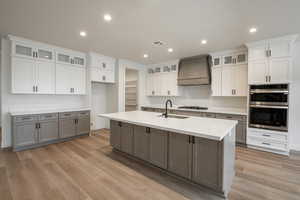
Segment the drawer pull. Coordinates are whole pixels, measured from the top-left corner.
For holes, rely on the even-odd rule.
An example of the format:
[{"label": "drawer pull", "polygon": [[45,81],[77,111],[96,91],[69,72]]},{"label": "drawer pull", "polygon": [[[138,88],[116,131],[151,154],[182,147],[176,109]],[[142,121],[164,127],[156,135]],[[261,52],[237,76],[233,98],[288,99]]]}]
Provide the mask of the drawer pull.
[{"label": "drawer pull", "polygon": [[266,137],[270,137],[272,136],[268,134],[264,134],[262,136]]},{"label": "drawer pull", "polygon": [[22,120],[29,120],[33,118],[30,117],[23,117]]},{"label": "drawer pull", "polygon": [[64,114],[64,116],[70,116],[72,114]]},{"label": "drawer pull", "polygon": [[150,128],[148,127],[146,127],[146,133],[150,134],[148,133],[150,133]]},{"label": "drawer pull", "polygon": [[269,143],[264,142],[261,144],[266,145],[272,145]]}]

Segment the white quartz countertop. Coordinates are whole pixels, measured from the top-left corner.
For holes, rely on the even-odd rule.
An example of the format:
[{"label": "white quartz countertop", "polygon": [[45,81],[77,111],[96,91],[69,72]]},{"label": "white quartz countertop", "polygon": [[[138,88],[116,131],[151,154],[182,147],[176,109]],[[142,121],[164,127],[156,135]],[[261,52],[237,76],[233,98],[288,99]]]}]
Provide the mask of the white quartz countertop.
[{"label": "white quartz countertop", "polygon": [[[173,107],[168,106],[168,109],[171,110],[187,111],[196,112],[202,112],[215,113],[226,114],[243,115],[247,115],[247,109],[239,108],[220,107],[208,107],[208,109],[206,110],[199,110],[189,109],[185,109],[177,108],[181,106],[179,105],[173,105]],[[144,105],[141,107],[158,108],[163,109],[166,107],[163,105]]]},{"label": "white quartz countertop", "polygon": [[87,107],[81,107],[79,108],[67,108],[51,109],[42,109],[30,110],[26,110],[20,111],[22,110],[15,111],[11,111],[10,114],[11,116],[28,115],[42,114],[51,113],[55,113],[68,112],[85,111],[90,111],[91,109]]},{"label": "white quartz countertop", "polygon": [[167,118],[159,117],[159,113],[150,112],[142,111],[133,111],[131,112],[122,112],[107,114],[99,114],[98,116],[118,121],[125,122],[137,125],[164,130],[172,132],[180,133],[214,140],[221,140],[228,134],[230,134],[232,129],[237,125],[237,121],[233,120],[227,120],[210,118],[198,117],[187,116],[188,118],[183,119],[171,118]]}]

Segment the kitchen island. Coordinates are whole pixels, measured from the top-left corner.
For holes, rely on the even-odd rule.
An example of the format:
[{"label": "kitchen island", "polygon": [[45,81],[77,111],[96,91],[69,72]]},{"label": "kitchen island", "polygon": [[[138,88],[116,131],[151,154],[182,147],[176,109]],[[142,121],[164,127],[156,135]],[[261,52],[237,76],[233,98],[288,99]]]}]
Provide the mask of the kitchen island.
[{"label": "kitchen island", "polygon": [[208,188],[216,193],[226,197],[229,192],[235,172],[234,168],[235,156],[235,128],[238,121],[198,117],[171,115],[166,119],[159,113],[139,111],[123,112],[108,114],[101,114],[98,116],[110,119],[111,132],[110,143],[114,149],[128,154],[144,161],[163,170],[169,174],[177,176],[198,186]]}]

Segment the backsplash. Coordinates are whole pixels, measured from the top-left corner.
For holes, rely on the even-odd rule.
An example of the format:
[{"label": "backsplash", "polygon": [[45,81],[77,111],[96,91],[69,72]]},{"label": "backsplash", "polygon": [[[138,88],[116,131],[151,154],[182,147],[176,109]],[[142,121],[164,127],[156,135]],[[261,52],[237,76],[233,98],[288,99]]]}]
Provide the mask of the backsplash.
[{"label": "backsplash", "polygon": [[147,97],[148,103],[149,105],[153,105],[164,104],[164,103],[167,99],[171,99],[175,105],[191,105],[195,106],[216,107],[220,107],[241,108],[246,108],[247,106],[247,98],[245,97],[212,97],[211,94],[211,87],[209,86],[189,86],[185,87],[180,87],[180,92],[181,96],[177,97]]}]

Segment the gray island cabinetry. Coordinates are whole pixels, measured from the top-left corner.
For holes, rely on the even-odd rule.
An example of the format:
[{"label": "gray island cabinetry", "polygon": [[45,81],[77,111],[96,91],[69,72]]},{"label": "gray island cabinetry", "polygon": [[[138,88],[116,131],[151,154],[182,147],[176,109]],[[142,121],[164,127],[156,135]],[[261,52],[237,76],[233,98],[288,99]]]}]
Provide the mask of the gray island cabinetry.
[{"label": "gray island cabinetry", "polygon": [[[235,158],[235,129],[237,122],[231,120],[209,119],[194,117],[190,117],[186,119],[159,119],[157,115],[158,114],[140,111],[124,113],[102,114],[98,116],[110,118],[111,130],[110,143],[115,150],[123,152],[159,168],[169,174],[180,178],[192,183],[196,186],[208,188],[215,193],[227,197],[235,174],[234,166]],[[199,130],[207,130],[206,134],[197,133],[193,131]],[[209,121],[214,125],[208,125],[203,129],[203,124],[207,124]],[[220,135],[217,131],[223,132]],[[189,128],[183,128],[189,125]],[[176,126],[175,124],[181,124]]]}]

